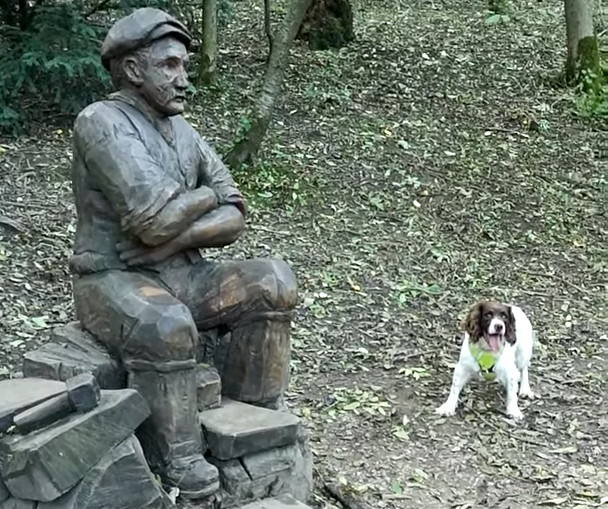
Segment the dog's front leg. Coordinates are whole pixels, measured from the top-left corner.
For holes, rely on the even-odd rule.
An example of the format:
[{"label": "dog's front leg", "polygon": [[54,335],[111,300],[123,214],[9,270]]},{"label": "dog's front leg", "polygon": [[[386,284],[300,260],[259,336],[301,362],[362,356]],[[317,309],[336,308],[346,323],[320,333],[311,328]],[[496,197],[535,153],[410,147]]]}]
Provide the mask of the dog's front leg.
[{"label": "dog's front leg", "polygon": [[518,404],[518,387],[520,379],[520,374],[513,362],[499,362],[496,368],[498,378],[506,390],[506,414],[516,420],[522,419],[523,415]]},{"label": "dog's front leg", "polygon": [[467,368],[462,362],[458,362],[454,370],[450,393],[448,398],[443,405],[436,409],[436,413],[440,415],[449,416],[454,415],[458,404],[458,399],[461,392],[464,387],[470,379],[474,372]]},{"label": "dog's front leg", "polygon": [[508,415],[517,420],[522,419],[523,415],[518,405],[518,381],[516,377],[511,377],[507,383],[507,392],[506,411]]},{"label": "dog's front leg", "polygon": [[529,384],[528,369],[526,365],[521,371],[521,379],[520,386],[519,395],[523,397],[533,398],[534,396]]}]

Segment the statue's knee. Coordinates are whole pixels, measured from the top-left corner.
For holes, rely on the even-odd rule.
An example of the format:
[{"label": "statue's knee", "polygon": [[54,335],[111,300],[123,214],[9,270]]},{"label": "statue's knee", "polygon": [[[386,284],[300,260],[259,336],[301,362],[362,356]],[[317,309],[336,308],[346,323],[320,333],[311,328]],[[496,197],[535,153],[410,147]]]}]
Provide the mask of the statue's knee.
[{"label": "statue's knee", "polygon": [[268,260],[268,277],[264,278],[265,282],[264,288],[267,298],[275,307],[285,309],[291,309],[295,307],[297,300],[297,281],[294,273],[288,264],[282,260],[276,259]]},{"label": "statue's knee", "polygon": [[188,360],[194,358],[197,334],[197,330],[191,314],[187,307],[181,303],[176,303],[171,305],[157,306],[152,305],[137,318],[135,326],[129,332],[129,337],[124,343],[124,354],[134,359],[156,362],[177,361]]}]

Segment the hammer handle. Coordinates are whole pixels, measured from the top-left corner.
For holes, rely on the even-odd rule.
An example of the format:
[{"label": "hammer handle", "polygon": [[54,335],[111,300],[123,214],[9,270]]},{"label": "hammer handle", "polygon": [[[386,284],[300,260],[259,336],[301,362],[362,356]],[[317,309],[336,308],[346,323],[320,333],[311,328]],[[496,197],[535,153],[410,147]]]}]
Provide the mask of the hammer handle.
[{"label": "hammer handle", "polygon": [[16,415],[13,420],[18,431],[22,433],[28,433],[32,431],[49,425],[70,414],[73,410],[69,397],[66,392],[52,398],[35,406]]}]

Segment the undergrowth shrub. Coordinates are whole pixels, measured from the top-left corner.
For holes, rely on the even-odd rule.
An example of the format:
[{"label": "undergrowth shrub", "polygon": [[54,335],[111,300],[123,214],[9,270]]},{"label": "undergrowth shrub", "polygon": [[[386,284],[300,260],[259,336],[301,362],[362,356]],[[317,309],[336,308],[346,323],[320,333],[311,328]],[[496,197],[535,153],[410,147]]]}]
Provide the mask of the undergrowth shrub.
[{"label": "undergrowth shrub", "polygon": [[603,117],[608,118],[608,64],[604,63],[601,69],[602,74],[597,81],[595,76],[589,76],[588,81],[594,83],[594,87],[586,86],[584,81],[578,86],[576,98],[576,106],[579,113],[585,117]]},{"label": "undergrowth shrub", "polygon": [[[72,116],[92,101],[100,98],[109,92],[111,83],[109,75],[102,65],[100,57],[101,43],[113,21],[139,7],[152,6],[166,10],[183,21],[193,34],[195,41],[200,38],[201,17],[201,5],[193,0],[119,0],[115,3],[104,0],[95,3],[70,0],[53,3],[43,1],[27,3],[27,11],[19,12],[20,3],[0,0],[0,133],[18,134],[31,119],[45,120],[50,114]],[[218,5],[219,22],[224,25],[232,16],[232,7],[229,0],[219,0]]]},{"label": "undergrowth shrub", "polygon": [[76,112],[92,99],[100,95],[110,83],[109,76],[103,67],[99,55],[99,43],[102,29],[86,23],[81,14],[72,3],[63,3],[57,5],[39,6],[26,29],[3,24],[0,31],[0,130],[16,132],[26,119],[42,113],[49,108],[68,114]]}]

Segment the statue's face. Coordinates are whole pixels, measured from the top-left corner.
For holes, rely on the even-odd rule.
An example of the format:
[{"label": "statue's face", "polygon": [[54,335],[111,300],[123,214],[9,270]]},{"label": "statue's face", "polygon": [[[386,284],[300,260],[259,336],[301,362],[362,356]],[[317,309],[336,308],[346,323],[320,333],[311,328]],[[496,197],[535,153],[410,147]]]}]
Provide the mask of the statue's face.
[{"label": "statue's face", "polygon": [[154,42],[146,51],[144,61],[139,63],[136,73],[137,77],[138,91],[150,106],[162,115],[170,116],[184,112],[186,90],[189,85],[187,70],[189,59],[186,46],[176,38],[170,37],[165,37]]}]

